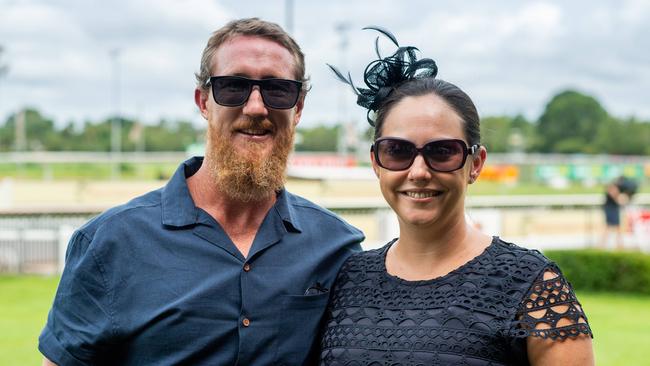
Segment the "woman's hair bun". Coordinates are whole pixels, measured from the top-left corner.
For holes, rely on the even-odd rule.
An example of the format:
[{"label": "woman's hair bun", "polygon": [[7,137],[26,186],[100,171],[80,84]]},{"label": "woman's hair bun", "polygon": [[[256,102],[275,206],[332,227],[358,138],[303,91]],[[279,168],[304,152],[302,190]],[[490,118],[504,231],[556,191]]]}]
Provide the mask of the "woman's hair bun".
[{"label": "woman's hair bun", "polygon": [[400,47],[394,35],[387,30],[377,26],[368,26],[363,28],[377,31],[391,40],[398,48],[393,55],[382,58],[379,49],[379,35],[375,41],[375,48],[378,59],[369,63],[364,72],[364,82],[368,88],[360,88],[355,86],[348,71],[346,78],[335,66],[327,64],[339,80],[349,85],[357,96],[357,104],[368,109],[367,118],[370,125],[375,126],[373,117],[384,101],[399,85],[410,80],[422,78],[435,78],[439,69],[434,60],[427,58],[417,59],[416,54],[417,48],[410,46]]}]

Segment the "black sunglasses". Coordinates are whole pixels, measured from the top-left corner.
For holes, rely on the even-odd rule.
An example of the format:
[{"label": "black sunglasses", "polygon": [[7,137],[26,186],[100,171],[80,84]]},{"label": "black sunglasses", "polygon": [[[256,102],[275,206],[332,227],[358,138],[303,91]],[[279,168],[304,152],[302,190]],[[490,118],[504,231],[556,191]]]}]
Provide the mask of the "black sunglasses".
[{"label": "black sunglasses", "polygon": [[240,106],[246,103],[252,91],[254,85],[259,86],[260,92],[264,103],[268,108],[277,109],[289,109],[295,106],[299,98],[302,85],[300,81],[275,78],[256,80],[238,76],[211,76],[209,82],[212,87],[213,97],[216,103],[224,106],[233,107]]},{"label": "black sunglasses", "polygon": [[408,169],[413,163],[418,153],[422,155],[427,166],[434,171],[443,172],[449,172],[457,170],[463,167],[469,154],[474,154],[478,149],[480,145],[476,144],[468,148],[464,141],[457,139],[449,139],[429,141],[419,148],[412,142],[404,139],[387,137],[377,139],[371,148],[374,153],[375,160],[380,167],[393,171],[399,171]]}]

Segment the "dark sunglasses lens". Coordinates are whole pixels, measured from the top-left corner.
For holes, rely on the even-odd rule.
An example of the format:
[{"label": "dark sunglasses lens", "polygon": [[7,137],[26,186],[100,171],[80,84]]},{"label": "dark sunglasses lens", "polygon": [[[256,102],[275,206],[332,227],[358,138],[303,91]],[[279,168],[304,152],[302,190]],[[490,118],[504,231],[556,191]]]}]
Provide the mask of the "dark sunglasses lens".
[{"label": "dark sunglasses lens", "polygon": [[390,170],[402,170],[406,169],[411,165],[416,153],[415,145],[407,141],[388,139],[379,141],[376,146],[377,150],[377,156],[379,165]]},{"label": "dark sunglasses lens", "polygon": [[270,79],[261,81],[261,90],[264,101],[268,107],[276,109],[288,109],[294,107],[298,99],[300,91],[300,83],[288,80],[276,79]]},{"label": "dark sunglasses lens", "polygon": [[238,106],[243,104],[248,98],[252,86],[248,80],[240,78],[220,78],[213,81],[213,93],[215,101],[220,105],[229,106]]},{"label": "dark sunglasses lens", "polygon": [[456,140],[442,140],[440,141],[436,141],[426,144],[423,149],[423,154],[427,162],[434,170],[446,172],[447,171],[451,171],[459,169],[464,159],[464,151],[462,143]]}]

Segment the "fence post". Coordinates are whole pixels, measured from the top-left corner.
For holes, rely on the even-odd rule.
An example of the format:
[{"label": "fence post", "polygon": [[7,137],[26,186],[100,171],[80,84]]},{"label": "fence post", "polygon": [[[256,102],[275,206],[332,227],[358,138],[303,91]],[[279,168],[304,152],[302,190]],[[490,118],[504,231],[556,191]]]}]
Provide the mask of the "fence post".
[{"label": "fence post", "polygon": [[7,177],[7,178],[0,179],[0,208],[10,208],[13,203],[14,192],[13,191],[14,186],[12,178]]},{"label": "fence post", "polygon": [[58,246],[58,255],[57,260],[58,268],[58,272],[60,275],[63,271],[65,264],[65,257],[67,249],[67,246],[75,230],[73,226],[69,225],[62,225],[59,227]]}]

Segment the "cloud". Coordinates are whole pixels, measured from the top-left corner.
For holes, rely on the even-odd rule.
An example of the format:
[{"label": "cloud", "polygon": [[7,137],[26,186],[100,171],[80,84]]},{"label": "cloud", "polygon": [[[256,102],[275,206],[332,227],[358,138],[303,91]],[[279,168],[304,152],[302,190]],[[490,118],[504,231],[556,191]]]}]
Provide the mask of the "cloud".
[{"label": "cloud", "polygon": [[[198,61],[206,40],[210,33],[235,15],[219,6],[201,1],[141,0],[126,2],[91,2],[66,1],[47,4],[42,2],[18,1],[10,3],[0,15],[0,33],[6,34],[6,59],[11,68],[6,80],[0,81],[0,112],[19,109],[24,105],[35,105],[46,113],[55,113],[61,120],[78,119],[88,116],[103,118],[113,113],[117,107],[124,113],[134,114],[146,109],[152,120],[165,116],[193,117],[192,91],[194,87],[193,73],[198,66]],[[119,73],[121,100],[117,106],[113,99],[115,64],[116,60]],[[111,59],[110,52],[119,48],[119,58]]]},{"label": "cloud", "polygon": [[[364,26],[374,24],[389,28],[403,44],[417,46],[425,57],[433,57],[440,66],[439,76],[462,87],[472,96],[483,115],[523,113],[534,120],[553,93],[572,86],[597,97],[613,115],[635,115],[650,119],[650,106],[644,100],[650,93],[650,53],[644,45],[650,32],[650,3],[644,0],[604,1],[567,1],[554,0],[523,2],[513,0],[481,1],[353,1],[332,0],[328,2],[293,1],[293,33],[306,54],[307,70],[312,79],[313,89],[307,99],[302,124],[333,123],[340,119],[356,121],[361,128],[365,128],[365,111],[355,105],[355,96],[334,79],[324,63],[331,63],[351,72],[355,80],[360,82],[365,65],[373,58],[376,32],[359,30]],[[9,64],[10,71],[0,82],[0,120],[26,105],[35,106],[58,121],[107,118],[118,109],[121,113],[148,121],[179,118],[200,121],[193,102],[194,72],[198,70],[200,55],[211,32],[233,18],[256,16],[285,25],[286,10],[282,1],[247,0],[244,5],[240,0],[205,1],[201,0],[118,0],[106,2],[14,0],[3,2],[0,14],[0,42],[6,49],[1,58]],[[115,65],[118,65],[120,105],[114,103]],[[381,40],[381,50],[386,53],[394,51],[391,43]],[[349,25],[346,33],[335,30],[340,23]],[[112,59],[109,52],[119,48],[119,58]],[[347,47],[341,47],[342,39],[347,39]]]}]

